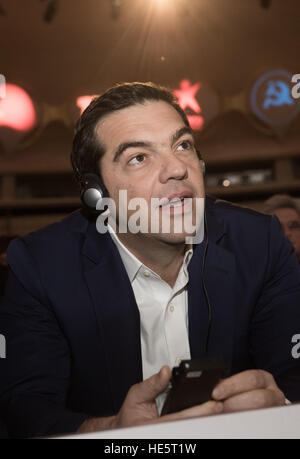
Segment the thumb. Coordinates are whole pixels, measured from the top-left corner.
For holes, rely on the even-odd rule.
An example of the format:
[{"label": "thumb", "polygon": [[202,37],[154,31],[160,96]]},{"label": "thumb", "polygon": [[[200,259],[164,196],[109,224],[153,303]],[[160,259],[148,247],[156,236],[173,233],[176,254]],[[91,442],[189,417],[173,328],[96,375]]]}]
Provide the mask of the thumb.
[{"label": "thumb", "polygon": [[132,396],[134,394],[135,402],[138,403],[149,402],[153,401],[156,397],[167,389],[169,382],[171,378],[171,369],[167,366],[163,366],[160,371],[160,372],[155,374],[149,378],[140,383],[133,386],[132,391]]}]

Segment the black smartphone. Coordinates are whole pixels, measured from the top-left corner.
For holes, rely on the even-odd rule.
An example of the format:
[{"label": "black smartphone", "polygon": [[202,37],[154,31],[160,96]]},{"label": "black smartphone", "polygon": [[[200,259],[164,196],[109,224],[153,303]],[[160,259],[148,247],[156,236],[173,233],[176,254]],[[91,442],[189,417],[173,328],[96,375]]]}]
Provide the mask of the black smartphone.
[{"label": "black smartphone", "polygon": [[229,371],[229,367],[219,358],[204,357],[188,360],[183,360],[178,367],[174,367],[172,373],[171,386],[167,396],[162,410],[161,415],[177,412],[206,402],[211,400],[211,395],[214,388],[220,380]]}]

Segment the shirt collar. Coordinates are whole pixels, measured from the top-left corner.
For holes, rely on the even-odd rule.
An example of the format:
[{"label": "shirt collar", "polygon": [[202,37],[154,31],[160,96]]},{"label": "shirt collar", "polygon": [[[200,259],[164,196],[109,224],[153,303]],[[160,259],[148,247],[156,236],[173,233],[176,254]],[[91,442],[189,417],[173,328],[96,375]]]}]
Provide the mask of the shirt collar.
[{"label": "shirt collar", "polygon": [[110,235],[116,246],[118,250],[126,270],[131,283],[132,283],[137,274],[139,270],[143,265],[141,261],[136,258],[127,248],[120,240],[115,232],[111,226],[107,224]]},{"label": "shirt collar", "polygon": [[[110,235],[116,246],[119,252],[120,256],[122,260],[131,283],[133,282],[140,269],[145,269],[155,275],[155,276],[160,278],[161,277],[146,266],[134,255],[127,248],[120,240],[115,232],[111,226],[107,224]],[[193,254],[193,248],[186,251],[184,256],[183,263],[183,267],[185,275],[188,276],[187,268],[189,264]]]}]

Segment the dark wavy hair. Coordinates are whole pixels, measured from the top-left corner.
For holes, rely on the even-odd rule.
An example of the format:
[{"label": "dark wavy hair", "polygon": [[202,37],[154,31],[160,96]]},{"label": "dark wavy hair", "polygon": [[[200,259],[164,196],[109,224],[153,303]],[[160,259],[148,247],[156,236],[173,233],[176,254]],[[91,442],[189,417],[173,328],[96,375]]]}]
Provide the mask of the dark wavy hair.
[{"label": "dark wavy hair", "polygon": [[95,98],[83,113],[77,123],[75,133],[71,155],[71,161],[75,174],[76,178],[80,185],[83,174],[88,173],[92,173],[101,176],[99,163],[101,158],[105,153],[105,149],[101,142],[101,132],[100,139],[96,137],[95,130],[100,120],[105,116],[113,112],[138,104],[142,104],[147,101],[163,101],[171,105],[179,114],[183,120],[186,126],[190,126],[184,111],[180,107],[176,98],[167,88],[150,83],[145,83],[135,82],[118,84],[107,90],[104,94],[99,97]]}]

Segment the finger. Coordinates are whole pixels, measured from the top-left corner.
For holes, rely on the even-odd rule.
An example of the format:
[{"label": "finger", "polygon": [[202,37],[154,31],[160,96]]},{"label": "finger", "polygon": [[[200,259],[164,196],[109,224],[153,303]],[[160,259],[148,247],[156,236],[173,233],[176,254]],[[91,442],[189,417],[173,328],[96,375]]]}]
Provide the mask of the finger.
[{"label": "finger", "polygon": [[254,390],[263,389],[267,388],[274,381],[272,375],[262,370],[248,370],[243,372],[242,372],[225,379],[218,383],[218,384],[214,389],[212,393],[212,398],[216,400],[222,400],[226,399],[235,395]]},{"label": "finger", "polygon": [[223,410],[223,403],[221,402],[210,401],[203,404],[199,405],[174,413],[173,413],[159,417],[159,421],[164,422],[176,420],[180,420],[184,419],[205,416],[220,414]]},{"label": "finger", "polygon": [[167,365],[161,368],[160,372],[155,374],[149,378],[138,384],[132,386],[128,393],[127,397],[129,401],[134,401],[135,403],[139,403],[152,402],[160,394],[165,391],[168,386],[171,376],[171,370]]},{"label": "finger", "polygon": [[223,403],[224,409],[224,413],[234,412],[248,410],[266,408],[276,406],[284,406],[284,398],[283,394],[279,391],[272,390],[268,389],[259,389],[255,390],[236,395],[227,399]]}]

